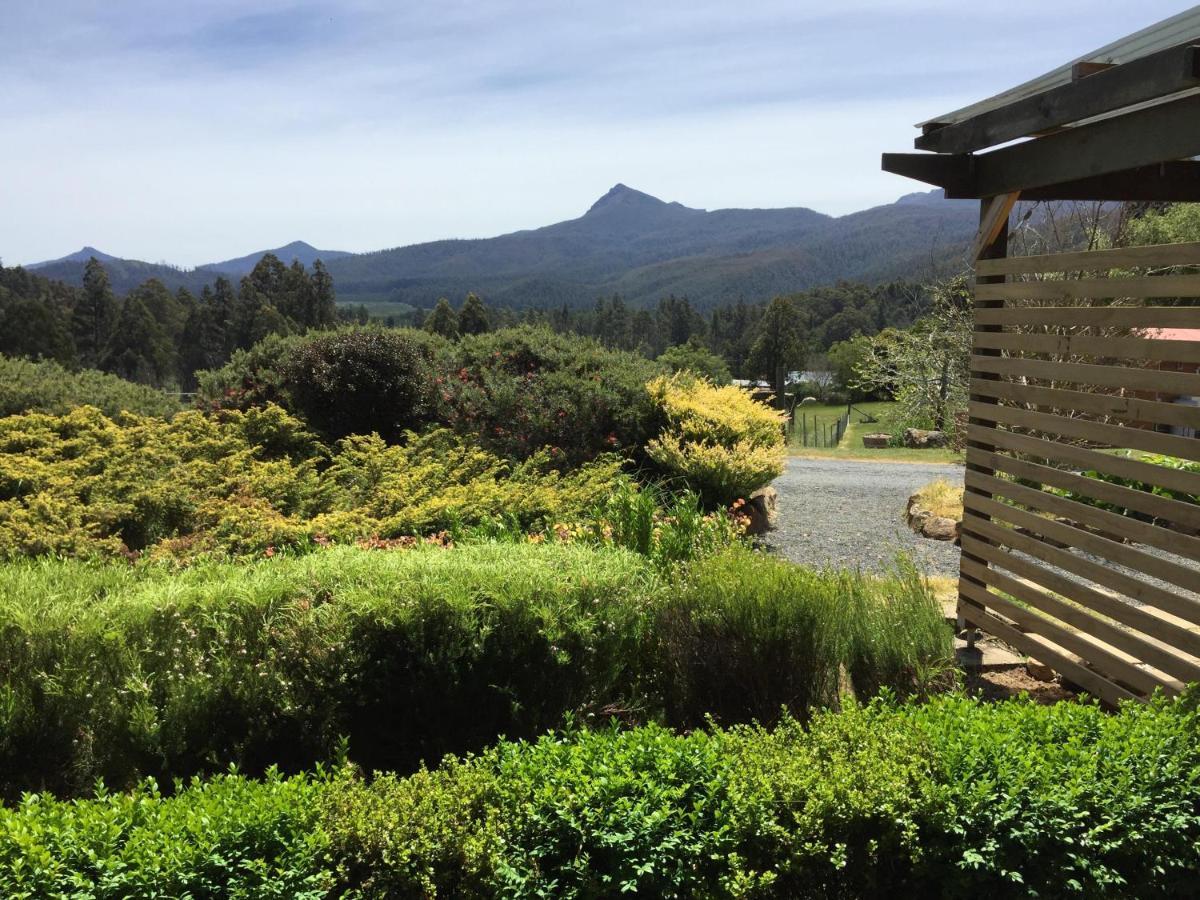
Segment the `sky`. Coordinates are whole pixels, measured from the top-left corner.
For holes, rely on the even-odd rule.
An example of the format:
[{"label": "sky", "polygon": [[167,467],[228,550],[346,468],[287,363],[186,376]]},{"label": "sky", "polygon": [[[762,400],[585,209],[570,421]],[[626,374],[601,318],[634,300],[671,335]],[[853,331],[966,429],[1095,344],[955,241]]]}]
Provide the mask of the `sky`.
[{"label": "sky", "polygon": [[912,149],[913,124],[994,94],[1186,8],[1157,0],[1010,0],[998,5],[953,0],[785,2],[490,0],[354,0],[303,2],[235,0],[0,0],[0,261],[7,265],[57,258],[88,244],[118,256],[190,266],[303,240],[323,249],[366,251],[448,237],[482,237],[578,217],[616,182],[699,208],[806,206],[835,216],[891,201],[922,186],[879,170],[880,152]]}]

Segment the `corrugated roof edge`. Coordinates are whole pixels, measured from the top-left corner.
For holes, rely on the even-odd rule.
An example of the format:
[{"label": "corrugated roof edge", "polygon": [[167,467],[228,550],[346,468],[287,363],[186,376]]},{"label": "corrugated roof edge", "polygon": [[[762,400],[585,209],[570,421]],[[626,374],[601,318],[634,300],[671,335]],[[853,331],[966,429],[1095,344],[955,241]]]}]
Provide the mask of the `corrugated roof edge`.
[{"label": "corrugated roof edge", "polygon": [[1024,98],[1070,82],[1072,67],[1079,62],[1098,62],[1120,64],[1154,52],[1193,41],[1200,41],[1200,4],[1075,59],[1043,75],[979,102],[943,115],[933,117],[916,125],[919,129],[930,123],[953,124]]}]

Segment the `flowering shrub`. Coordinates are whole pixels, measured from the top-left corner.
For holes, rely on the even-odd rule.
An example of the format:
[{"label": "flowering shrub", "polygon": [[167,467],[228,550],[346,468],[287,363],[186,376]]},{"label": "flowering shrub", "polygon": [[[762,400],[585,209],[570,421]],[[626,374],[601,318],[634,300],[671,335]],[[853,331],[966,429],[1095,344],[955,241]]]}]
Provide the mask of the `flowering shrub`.
[{"label": "flowering shrub", "polygon": [[392,442],[422,423],[440,424],[476,439],[485,449],[508,459],[523,460],[551,446],[558,464],[576,465],[612,451],[636,456],[653,431],[655,411],[642,386],[661,367],[637,355],[608,350],[590,339],[524,327],[465,337],[453,345],[425,332],[408,329],[349,328],[299,336],[271,336],[246,351],[238,351],[227,365],[217,371],[198,373],[200,402],[205,409],[243,409],[273,401],[300,417],[327,439],[376,432]]},{"label": "flowering shrub", "polygon": [[407,437],[407,443],[389,446],[376,436],[350,436],[329,451],[295,418],[273,405],[207,415],[194,411],[179,414],[171,421],[125,415],[114,420],[87,406],[63,416],[33,414],[0,419],[0,558],[28,555],[108,556],[135,553],[188,559],[206,553],[243,555],[322,542],[421,535],[504,516],[526,530],[550,520],[580,518],[620,482],[621,461],[608,455],[565,475],[556,469],[548,452],[535,453],[522,463],[512,464],[445,430]]},{"label": "flowering shrub", "polygon": [[554,447],[568,464],[577,464],[609,451],[637,457],[653,431],[654,408],[642,387],[659,367],[635,354],[608,350],[591,340],[571,335],[557,335],[547,329],[520,328],[462,338],[457,348],[456,368],[441,380],[444,422],[459,432],[478,434],[483,445],[500,455],[521,460],[544,446]]},{"label": "flowering shrub", "polygon": [[682,375],[655,378],[646,387],[666,422],[661,433],[647,444],[646,455],[668,476],[681,478],[711,503],[729,504],[767,484],[782,473],[784,458],[783,415],[754,400],[744,391],[735,387],[715,387],[704,380]]}]

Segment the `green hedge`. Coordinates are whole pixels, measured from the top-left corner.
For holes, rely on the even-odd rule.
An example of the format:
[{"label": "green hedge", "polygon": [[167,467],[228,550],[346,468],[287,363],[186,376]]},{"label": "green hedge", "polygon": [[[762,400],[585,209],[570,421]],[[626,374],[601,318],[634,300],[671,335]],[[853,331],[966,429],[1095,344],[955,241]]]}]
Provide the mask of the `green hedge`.
[{"label": "green hedge", "polygon": [[114,417],[122,412],[169,417],[182,409],[177,399],[158,389],[130,382],[116,376],[95,370],[71,371],[53,360],[37,361],[0,355],[0,416],[37,412],[61,415],[78,406],[93,406]]},{"label": "green hedge", "polygon": [[1024,700],[988,705],[949,695],[924,704],[896,706],[884,702],[816,716],[806,728],[787,720],[772,730],[744,727],[676,735],[660,726],[545,736],[534,744],[502,743],[472,759],[449,758],[433,771],[365,780],[346,767],[318,777],[250,782],[230,776],[191,785],[165,800],[149,789],[69,804],[35,796],[0,812],[0,889],[6,897],[298,896],[311,897],[593,898],[614,896],[808,898],[885,896],[895,892],[924,897],[1192,897],[1200,858],[1200,724],[1194,699],[1127,706],[1115,715],[1081,703],[1043,707]]},{"label": "green hedge", "polygon": [[[668,574],[642,555],[575,544],[506,544],[388,552],[341,548],[244,565],[209,563],[180,571],[162,566],[40,561],[0,565],[0,796],[14,797],[21,789],[85,792],[97,777],[122,788],[147,775],[168,779],[217,770],[233,762],[254,773],[276,763],[291,772],[328,758],[345,735],[353,759],[366,767],[407,771],[444,754],[481,748],[502,735],[523,738],[562,724],[564,715],[660,719],[686,727],[702,726],[710,710],[723,722],[774,719],[784,706],[800,717],[819,704],[837,702],[838,672],[845,669],[865,689],[921,690],[926,672],[948,657],[950,636],[929,593],[913,575],[881,580],[810,572],[745,551],[722,554]],[[899,663],[886,641],[847,627],[859,614],[914,635]],[[723,684],[747,686],[743,694],[717,689]],[[835,602],[844,594],[855,617]]]}]

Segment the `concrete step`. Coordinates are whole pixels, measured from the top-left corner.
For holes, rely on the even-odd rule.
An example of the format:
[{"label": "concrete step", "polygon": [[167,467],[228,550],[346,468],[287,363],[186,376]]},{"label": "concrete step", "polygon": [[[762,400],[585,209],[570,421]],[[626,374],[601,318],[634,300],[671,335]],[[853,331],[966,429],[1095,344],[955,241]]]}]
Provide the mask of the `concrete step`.
[{"label": "concrete step", "polygon": [[981,670],[985,670],[1023,666],[1026,659],[1013,651],[985,639],[976,642],[974,648],[968,648],[965,639],[955,638],[955,652],[956,660],[961,667]]}]

